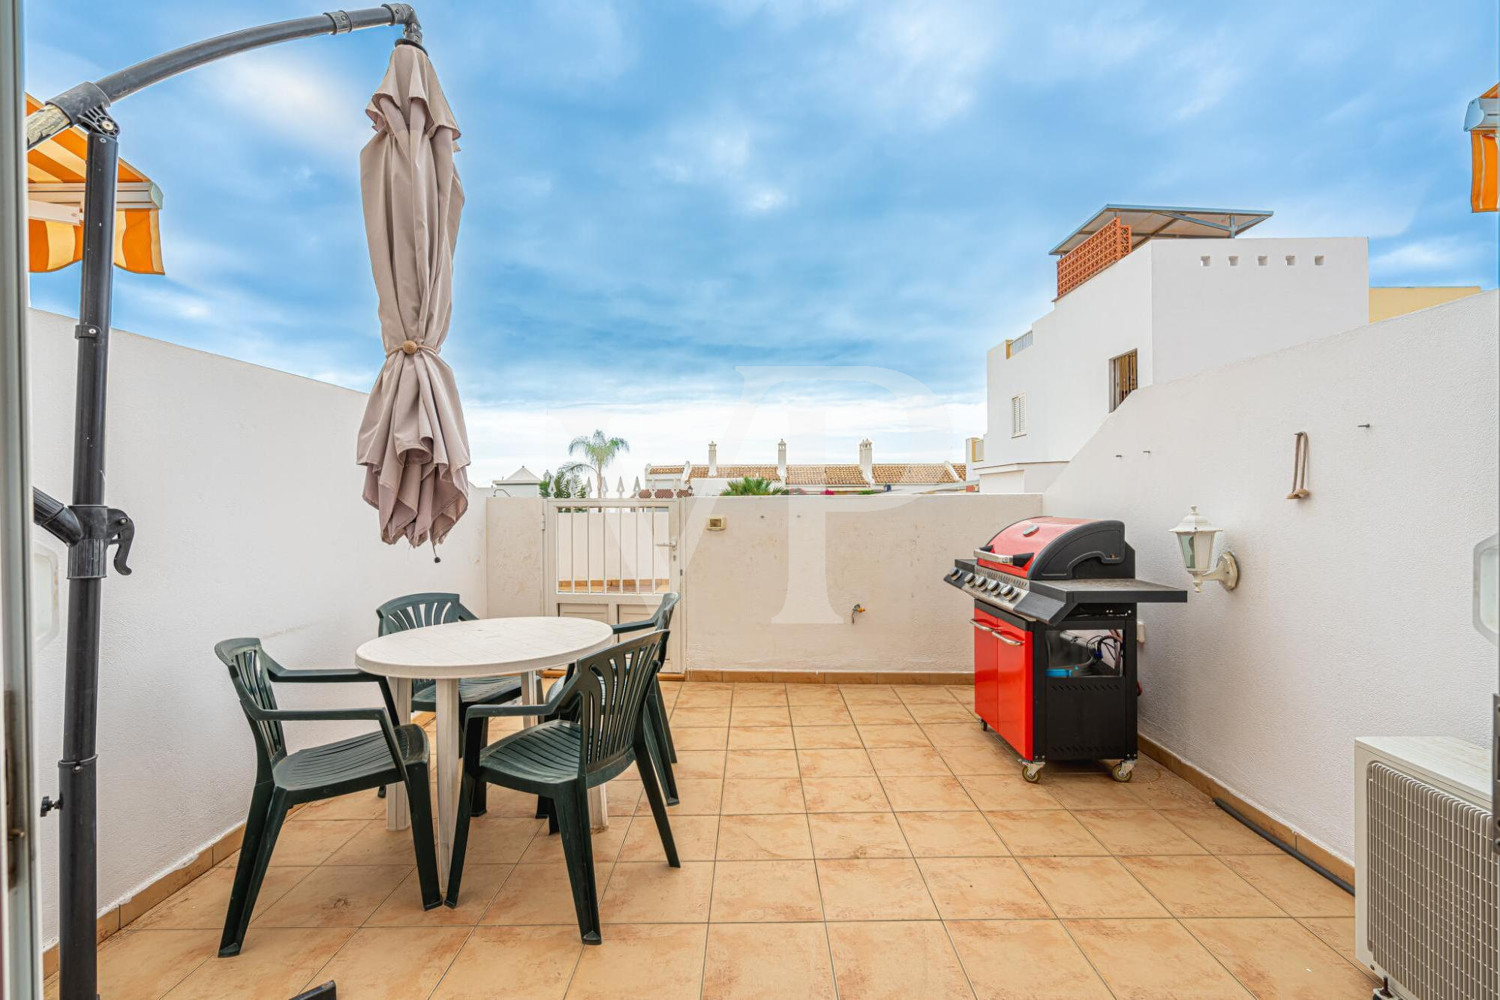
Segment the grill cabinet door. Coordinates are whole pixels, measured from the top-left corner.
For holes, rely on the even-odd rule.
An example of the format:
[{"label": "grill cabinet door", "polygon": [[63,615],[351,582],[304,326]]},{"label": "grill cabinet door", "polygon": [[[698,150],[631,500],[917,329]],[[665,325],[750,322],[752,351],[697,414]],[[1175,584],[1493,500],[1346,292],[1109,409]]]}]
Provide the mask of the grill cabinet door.
[{"label": "grill cabinet door", "polygon": [[999,623],[996,619],[976,607],[972,621],[974,649],[975,712],[992,728],[998,731],[999,725],[998,706],[998,667],[1001,643],[993,631]]},{"label": "grill cabinet door", "polygon": [[1025,760],[1034,760],[1032,633],[997,620],[993,626],[996,634],[996,679],[998,707],[994,728]]}]

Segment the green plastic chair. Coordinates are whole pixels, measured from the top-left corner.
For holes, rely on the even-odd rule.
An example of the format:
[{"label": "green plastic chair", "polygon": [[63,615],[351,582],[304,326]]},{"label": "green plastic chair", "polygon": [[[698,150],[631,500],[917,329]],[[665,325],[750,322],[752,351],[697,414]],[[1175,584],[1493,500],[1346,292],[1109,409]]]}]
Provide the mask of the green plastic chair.
[{"label": "green plastic chair", "polygon": [[[424,909],[432,909],[441,903],[430,807],[427,742],[423,729],[414,725],[394,726],[394,705],[384,680],[355,669],[288,670],[266,654],[257,638],[236,638],[217,643],[215,653],[226,666],[252,732],[257,754],[257,773],[219,951],[220,958],[239,954],[257,897],[285,817],[292,806],[392,784],[405,783],[411,810],[411,825]],[[272,683],[341,683],[354,681],[379,683],[386,708],[278,709]],[[379,731],[288,753],[282,723],[290,721],[366,721],[378,723]]]},{"label": "green plastic chair", "polygon": [[[376,612],[381,636],[416,628],[454,622],[475,620],[477,616],[461,604],[457,593],[418,593],[394,599],[380,606]],[[500,704],[515,701],[521,693],[522,679],[513,676],[497,678],[468,678],[461,680],[459,685],[460,717],[471,706],[481,704]],[[430,679],[414,679],[410,709],[414,712],[436,712],[435,681]],[[475,802],[475,815],[483,815],[487,810],[487,796],[482,788]],[[476,751],[483,746],[485,733],[474,733]],[[455,755],[462,755],[467,748],[461,745],[451,749]]]},{"label": "green plastic chair", "polygon": [[[549,799],[552,833],[560,831],[582,940],[595,945],[601,941],[599,901],[594,868],[587,790],[609,781],[635,763],[651,807],[669,866],[681,868],[656,771],[646,760],[649,754],[645,706],[663,659],[667,632],[655,631],[581,659],[571,677],[558,688],[546,707],[556,718],[508,736],[476,753],[466,753],[446,902],[449,907],[457,907],[475,789],[487,782]],[[535,711],[533,706],[481,706],[469,708],[464,725],[481,729],[488,717]]]},{"label": "green plastic chair", "polygon": [[[646,705],[648,728],[648,746],[664,787],[668,805],[678,805],[679,798],[672,764],[676,763],[677,757],[658,678],[653,680]],[[674,591],[664,595],[656,610],[650,618],[613,625],[611,629],[616,636],[647,629],[669,631],[673,612],[681,597]],[[570,665],[564,678],[554,683],[548,692],[548,698],[573,674],[574,666]],[[547,814],[543,805],[539,803],[538,818]]]}]

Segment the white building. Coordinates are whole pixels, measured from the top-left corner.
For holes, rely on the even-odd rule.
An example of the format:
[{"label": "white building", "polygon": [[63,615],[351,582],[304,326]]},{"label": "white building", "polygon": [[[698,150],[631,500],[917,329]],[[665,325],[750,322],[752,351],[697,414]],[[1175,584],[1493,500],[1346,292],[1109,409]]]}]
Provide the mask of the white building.
[{"label": "white building", "polygon": [[493,480],[491,496],[526,497],[537,497],[541,495],[540,490],[542,479],[523,465],[506,478]]},{"label": "white building", "polygon": [[1059,295],[1052,309],[1024,333],[991,349],[987,358],[988,410],[982,460],[976,469],[983,492],[1040,492],[1047,486],[1135,388],[1179,378],[1304,343],[1478,289],[1370,289],[1365,238],[1241,238],[1238,234],[1270,216],[1270,212],[1107,206],[1052,250],[1059,258]]},{"label": "white building", "polygon": [[648,465],[645,474],[645,491],[686,491],[699,496],[720,495],[730,482],[749,477],[765,479],[773,486],[791,493],[924,493],[965,491],[970,483],[968,467],[964,463],[938,462],[876,463],[874,458],[872,441],[865,439],[859,445],[858,463],[840,464],[788,464],[786,440],[778,442],[778,455],[776,464],[719,464],[716,442],[709,442],[707,463],[688,462],[672,465]]}]

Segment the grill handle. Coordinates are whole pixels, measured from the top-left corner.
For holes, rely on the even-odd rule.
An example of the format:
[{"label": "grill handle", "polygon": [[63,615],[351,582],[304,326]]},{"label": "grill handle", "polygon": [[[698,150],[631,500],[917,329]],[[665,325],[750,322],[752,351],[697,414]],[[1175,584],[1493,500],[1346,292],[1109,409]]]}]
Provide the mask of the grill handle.
[{"label": "grill handle", "polygon": [[975,549],[975,557],[1002,564],[1023,567],[1030,563],[1035,556],[1035,552],[1029,552],[1010,554],[997,554],[987,549]]},{"label": "grill handle", "polygon": [[1015,639],[996,629],[986,625],[974,619],[970,619],[970,624],[979,630],[987,632],[994,636],[1007,645],[1015,646],[1019,646],[1024,643],[1020,640]]}]

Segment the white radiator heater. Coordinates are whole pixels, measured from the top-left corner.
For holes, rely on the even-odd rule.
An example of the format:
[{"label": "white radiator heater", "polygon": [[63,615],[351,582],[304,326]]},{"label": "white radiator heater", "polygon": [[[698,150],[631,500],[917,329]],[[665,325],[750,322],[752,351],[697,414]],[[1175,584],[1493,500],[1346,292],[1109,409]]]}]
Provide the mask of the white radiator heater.
[{"label": "white radiator heater", "polygon": [[1389,982],[1390,995],[1408,1000],[1500,1000],[1500,962],[1496,928],[1500,918],[1490,767],[1487,751],[1461,740],[1438,737],[1381,737],[1356,740],[1356,953],[1359,961]]}]

